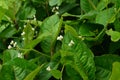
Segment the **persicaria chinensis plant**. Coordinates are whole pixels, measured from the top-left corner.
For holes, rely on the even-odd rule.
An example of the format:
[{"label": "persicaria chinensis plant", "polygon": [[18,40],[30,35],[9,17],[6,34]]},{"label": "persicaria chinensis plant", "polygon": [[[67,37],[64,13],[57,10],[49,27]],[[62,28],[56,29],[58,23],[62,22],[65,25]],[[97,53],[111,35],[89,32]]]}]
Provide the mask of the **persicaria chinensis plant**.
[{"label": "persicaria chinensis plant", "polygon": [[120,0],[0,0],[0,80],[119,80],[120,78],[120,20]]}]

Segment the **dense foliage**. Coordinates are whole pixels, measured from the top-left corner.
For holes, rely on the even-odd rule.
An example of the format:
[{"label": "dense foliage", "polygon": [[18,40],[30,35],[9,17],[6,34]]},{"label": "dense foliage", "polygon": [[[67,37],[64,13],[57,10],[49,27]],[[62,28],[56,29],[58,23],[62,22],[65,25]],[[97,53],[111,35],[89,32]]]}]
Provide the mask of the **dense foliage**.
[{"label": "dense foliage", "polygon": [[120,0],[0,0],[0,80],[119,80],[120,78],[120,38]]}]

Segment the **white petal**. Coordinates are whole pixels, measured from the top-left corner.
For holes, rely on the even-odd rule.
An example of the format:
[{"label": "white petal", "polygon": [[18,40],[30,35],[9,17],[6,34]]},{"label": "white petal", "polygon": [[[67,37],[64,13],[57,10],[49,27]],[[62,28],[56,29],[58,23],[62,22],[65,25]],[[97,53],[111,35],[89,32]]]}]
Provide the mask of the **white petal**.
[{"label": "white petal", "polygon": [[48,71],[52,70],[51,69],[49,65],[46,69]]},{"label": "white petal", "polygon": [[13,47],[10,45],[9,44],[8,49],[11,49]]}]

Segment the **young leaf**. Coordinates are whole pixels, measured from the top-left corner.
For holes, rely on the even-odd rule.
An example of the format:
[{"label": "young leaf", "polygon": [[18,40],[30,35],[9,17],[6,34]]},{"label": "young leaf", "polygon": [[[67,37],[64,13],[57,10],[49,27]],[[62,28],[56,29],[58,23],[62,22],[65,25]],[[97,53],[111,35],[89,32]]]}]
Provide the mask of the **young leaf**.
[{"label": "young leaf", "polygon": [[41,43],[41,48],[42,48],[44,52],[49,53],[53,51],[53,48],[57,39],[58,34],[59,34],[61,29],[62,19],[59,19],[58,15],[53,15],[44,20],[41,26],[41,34],[44,33],[46,33],[50,35],[46,37]]},{"label": "young leaf", "polygon": [[120,62],[114,62],[113,64],[111,77],[110,78],[109,80],[120,80],[120,74],[119,76],[120,72]]},{"label": "young leaf", "polygon": [[111,40],[115,42],[117,42],[120,38],[120,32],[116,31],[114,31],[111,29],[106,31],[107,35],[111,36]]},{"label": "young leaf", "polygon": [[41,66],[40,66],[34,70],[29,74],[26,76],[24,80],[33,80],[37,74],[41,69],[43,66],[42,64]]},{"label": "young leaf", "polygon": [[96,23],[97,23],[101,24],[105,26],[109,23],[113,23],[116,17],[115,16],[115,12],[114,8],[110,8],[105,10],[104,10],[98,13],[98,15],[96,17]]},{"label": "young leaf", "polygon": [[62,73],[58,70],[51,70],[51,72],[52,76],[56,78],[56,79],[60,79],[62,77]]}]

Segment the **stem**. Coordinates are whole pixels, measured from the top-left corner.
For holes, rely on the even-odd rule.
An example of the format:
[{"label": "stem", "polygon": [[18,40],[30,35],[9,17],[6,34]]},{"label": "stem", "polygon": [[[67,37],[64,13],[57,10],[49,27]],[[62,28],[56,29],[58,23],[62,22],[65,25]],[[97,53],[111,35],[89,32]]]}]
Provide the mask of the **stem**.
[{"label": "stem", "polygon": [[33,51],[37,53],[47,57],[49,58],[51,57],[43,53],[38,51],[39,50],[31,49]]},{"label": "stem", "polygon": [[38,51],[39,50],[32,49],[28,49],[16,48],[19,50],[27,52],[29,51],[33,51],[43,56],[45,56],[49,58],[51,57],[43,53]]},{"label": "stem", "polygon": [[[61,70],[61,72],[62,74],[65,66],[64,64]],[[62,76],[61,79],[59,80],[62,80]]]},{"label": "stem", "polygon": [[48,6],[48,2],[47,0],[45,4],[47,16],[49,16]]}]

